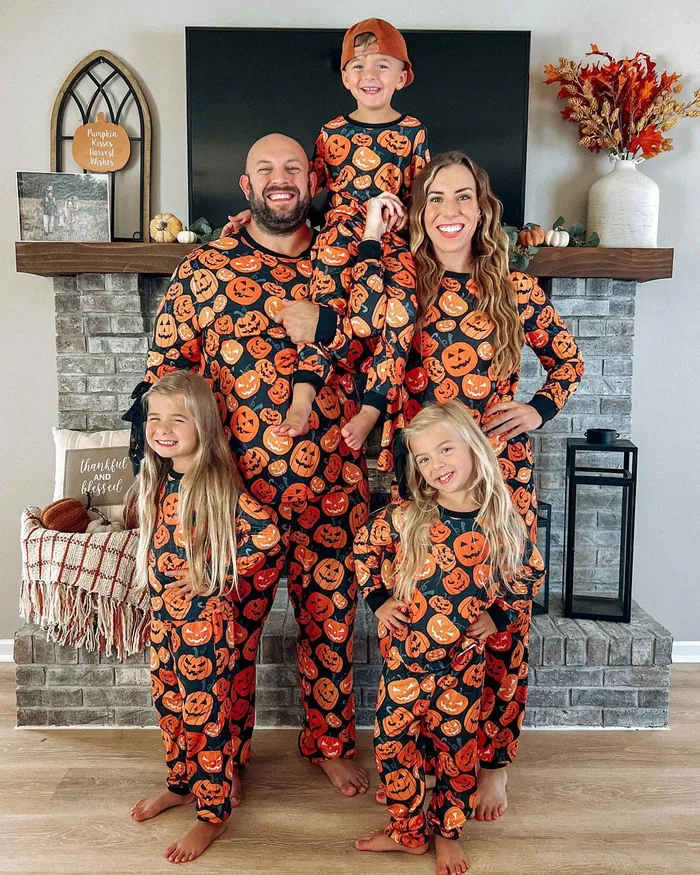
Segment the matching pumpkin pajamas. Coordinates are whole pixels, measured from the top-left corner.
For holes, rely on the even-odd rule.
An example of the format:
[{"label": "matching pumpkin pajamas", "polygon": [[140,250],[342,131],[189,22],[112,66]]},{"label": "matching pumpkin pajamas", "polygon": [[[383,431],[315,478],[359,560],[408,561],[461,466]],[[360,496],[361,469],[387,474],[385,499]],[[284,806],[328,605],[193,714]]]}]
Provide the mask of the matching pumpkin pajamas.
[{"label": "matching pumpkin pajamas", "polygon": [[[390,822],[385,833],[398,843],[411,848],[426,843],[433,831],[448,839],[458,838],[474,807],[479,736],[485,734],[490,714],[483,712],[482,691],[486,669],[484,644],[467,635],[467,628],[486,610],[499,622],[504,619],[514,627],[523,627],[528,621],[533,578],[542,572],[542,561],[536,548],[528,542],[521,577],[507,594],[488,574],[488,544],[476,520],[477,512],[461,513],[440,508],[440,518],[430,526],[428,559],[410,601],[407,626],[398,632],[379,625],[380,648],[384,659],[378,692],[374,738],[377,766],[386,791]],[[395,564],[400,543],[401,519],[405,501],[390,505],[373,514],[357,535],[354,548],[356,572],[362,594],[374,612],[391,596]],[[519,680],[516,668],[503,677],[498,694],[505,707],[518,711],[513,702]],[[432,791],[427,816],[423,810],[427,757],[436,775],[436,788]]]},{"label": "matching pumpkin pajamas", "polygon": [[[299,745],[302,755],[313,761],[354,755],[355,735],[352,660],[357,587],[354,578],[351,541],[368,516],[369,488],[364,460],[342,441],[340,427],[360,409],[353,375],[333,373],[319,391],[313,405],[311,432],[296,438],[276,435],[273,430],[286,416],[297,359],[297,348],[273,319],[285,300],[302,300],[308,296],[311,271],[311,252],[285,257],[259,246],[245,230],[192,251],[175,272],[158,314],[145,377],[147,385],[173,370],[194,369],[212,385],[224,430],[247,490],[272,513],[282,535],[282,557],[289,595],[298,624],[297,659],[304,716]],[[254,723],[255,658],[264,623],[274,600],[275,588],[266,582],[279,572],[269,568],[254,587],[260,591],[237,618],[240,630],[237,701],[233,705],[235,717],[245,721],[246,740],[233,757],[244,766],[250,753],[249,733]]]},{"label": "matching pumpkin pajamas", "polygon": [[169,575],[186,564],[179,513],[180,475],[171,471],[161,491],[148,569],[151,606],[151,685],[168,768],[167,784],[171,792],[182,795],[194,793],[198,819],[217,824],[229,818],[232,768],[240,763],[246,746],[249,750],[252,727],[249,713],[248,684],[240,658],[247,641],[240,633],[239,617],[248,616],[256,601],[264,599],[262,592],[276,590],[279,571],[280,535],[268,512],[254,499],[243,493],[238,500],[236,519],[238,586],[228,594],[184,598],[164,587],[173,580]]},{"label": "matching pumpkin pajamas", "polygon": [[[426,128],[415,118],[405,115],[387,125],[357,122],[347,116],[340,116],[323,126],[316,142],[312,163],[320,187],[329,193],[325,225],[316,240],[311,281],[311,299],[349,319],[348,301],[356,286],[355,267],[365,228],[367,201],[384,192],[394,193],[404,204],[408,203],[413,180],[429,160]],[[381,341],[385,331],[390,330],[393,312],[387,307],[394,294],[398,301],[404,301],[405,291],[400,282],[403,266],[399,260],[406,254],[406,242],[396,232],[383,235],[381,246],[377,243],[375,256],[383,260],[392,279],[400,278],[397,285],[387,282],[385,294],[371,296],[378,306],[365,308],[364,317],[343,325],[345,336],[353,336],[357,342],[344,352],[349,355],[350,369],[365,373],[375,355],[375,368],[381,368],[389,358]],[[313,383],[319,390],[331,369],[328,350],[322,346],[302,345],[297,381]],[[362,400],[384,413],[393,399],[384,391],[387,387],[382,382],[376,391],[368,390]],[[328,344],[332,347],[344,342],[337,337]],[[343,357],[336,351],[332,357],[337,361]]]}]

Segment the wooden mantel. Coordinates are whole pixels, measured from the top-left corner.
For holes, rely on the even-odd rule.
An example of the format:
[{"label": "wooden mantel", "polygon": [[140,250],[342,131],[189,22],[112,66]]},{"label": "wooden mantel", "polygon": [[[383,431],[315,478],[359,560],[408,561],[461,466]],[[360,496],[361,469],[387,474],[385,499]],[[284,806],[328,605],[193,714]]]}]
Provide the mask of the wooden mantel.
[{"label": "wooden mantel", "polygon": [[[86,273],[126,273],[160,275],[170,275],[179,263],[196,245],[183,244],[127,243],[65,243],[17,242],[16,247],[16,268],[18,272],[47,276],[72,275]],[[565,278],[608,278],[641,282],[672,277],[674,249],[664,248],[553,248],[543,247],[529,265],[528,272],[540,278],[560,277]]]}]

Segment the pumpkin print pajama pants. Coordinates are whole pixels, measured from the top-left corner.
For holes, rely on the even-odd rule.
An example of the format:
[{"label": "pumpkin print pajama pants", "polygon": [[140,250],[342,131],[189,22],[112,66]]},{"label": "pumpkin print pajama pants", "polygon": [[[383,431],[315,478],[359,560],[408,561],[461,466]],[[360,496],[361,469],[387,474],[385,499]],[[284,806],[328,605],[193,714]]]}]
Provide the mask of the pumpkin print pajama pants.
[{"label": "pumpkin print pajama pants", "polygon": [[227,596],[199,595],[188,599],[164,587],[173,579],[168,574],[184,566],[186,560],[179,525],[179,494],[180,476],[171,473],[162,489],[149,564],[149,585],[151,597],[151,688],[165,750],[168,789],[179,795],[194,794],[198,819],[213,823],[224,822],[230,815],[231,776],[242,742],[241,722],[233,714],[232,682],[236,682],[239,660],[240,627],[235,620],[237,612],[248,610],[252,588],[245,576],[253,569],[270,571],[269,585],[275,588],[280,536],[268,513],[258,502],[245,495],[239,497],[236,520],[238,580],[239,586]]},{"label": "pumpkin print pajama pants", "polygon": [[300,752],[311,761],[355,755],[355,738],[352,660],[356,591],[353,573],[352,539],[368,515],[369,491],[365,461],[346,446],[341,435],[341,426],[359,410],[359,399],[352,374],[329,374],[314,400],[308,434],[294,438],[277,435],[273,429],[283,421],[290,403],[298,349],[273,319],[283,302],[307,299],[311,272],[311,250],[296,257],[281,256],[260,245],[245,230],[195,250],[178,267],[158,313],[145,381],[149,384],[175,369],[193,369],[211,383],[226,435],[246,490],[271,512],[282,534],[282,549],[276,569],[249,567],[242,583],[251,587],[242,604],[234,603],[237,662],[231,685],[232,716],[235,722],[234,764],[247,765],[255,716],[255,661],[262,630],[274,600],[278,574],[283,571],[298,626],[297,659],[304,719],[300,737]]}]

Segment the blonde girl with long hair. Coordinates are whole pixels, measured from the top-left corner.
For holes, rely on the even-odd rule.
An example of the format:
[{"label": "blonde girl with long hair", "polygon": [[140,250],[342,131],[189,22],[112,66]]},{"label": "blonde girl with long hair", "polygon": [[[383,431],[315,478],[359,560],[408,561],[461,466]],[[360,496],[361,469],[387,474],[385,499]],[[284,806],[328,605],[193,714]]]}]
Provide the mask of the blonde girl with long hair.
[{"label": "blonde girl with long hair", "polygon": [[[391,819],[387,829],[364,836],[355,845],[361,851],[403,851],[414,854],[426,853],[434,838],[438,872],[460,875],[470,866],[457,841],[476,803],[477,754],[486,639],[505,624],[516,626],[528,615],[532,578],[541,572],[542,562],[506,489],[494,451],[469,410],[458,401],[426,406],[401,433],[400,485],[405,497],[376,512],[356,537],[354,548],[356,574],[361,593],[379,619],[380,648],[384,659],[378,694],[375,728],[375,753]],[[436,786],[431,796],[427,817],[423,812],[426,784],[424,740],[435,750]],[[504,678],[503,685],[516,689],[517,675]]]},{"label": "blonde girl with long hair", "polygon": [[[130,812],[136,821],[145,821],[174,806],[195,802],[196,822],[164,852],[167,859],[177,864],[197,858],[225,829],[234,798],[240,793],[234,751],[240,747],[244,720],[232,720],[232,689],[239,666],[238,623],[251,593],[262,596],[245,578],[251,568],[276,568],[280,536],[266,509],[241,491],[210,386],[202,377],[190,372],[176,372],[162,377],[143,397],[146,419],[146,449],[136,485],[140,534],[137,568],[141,584],[149,587],[151,599],[151,686],[168,767],[167,788],[156,796],[139,800]],[[267,600],[272,601],[277,579],[273,573]]]}]

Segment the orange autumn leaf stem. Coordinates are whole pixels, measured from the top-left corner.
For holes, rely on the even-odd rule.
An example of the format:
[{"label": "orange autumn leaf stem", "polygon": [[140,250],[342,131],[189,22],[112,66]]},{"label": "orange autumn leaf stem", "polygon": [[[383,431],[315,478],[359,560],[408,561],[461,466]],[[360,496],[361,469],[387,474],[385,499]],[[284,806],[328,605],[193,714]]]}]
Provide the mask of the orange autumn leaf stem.
[{"label": "orange autumn leaf stem", "polygon": [[678,72],[657,74],[655,64],[647,53],[637,52],[633,58],[616,59],[593,44],[587,56],[596,56],[604,60],[586,66],[561,57],[558,66],[545,65],[546,84],[559,83],[562,87],[556,96],[569,102],[561,116],[578,126],[579,143],[592,151],[608,150],[614,158],[647,159],[673,149],[673,139],[664,135],[681,118],[700,117],[700,89],[696,90],[691,101],[685,105],[676,98],[683,89]]}]

